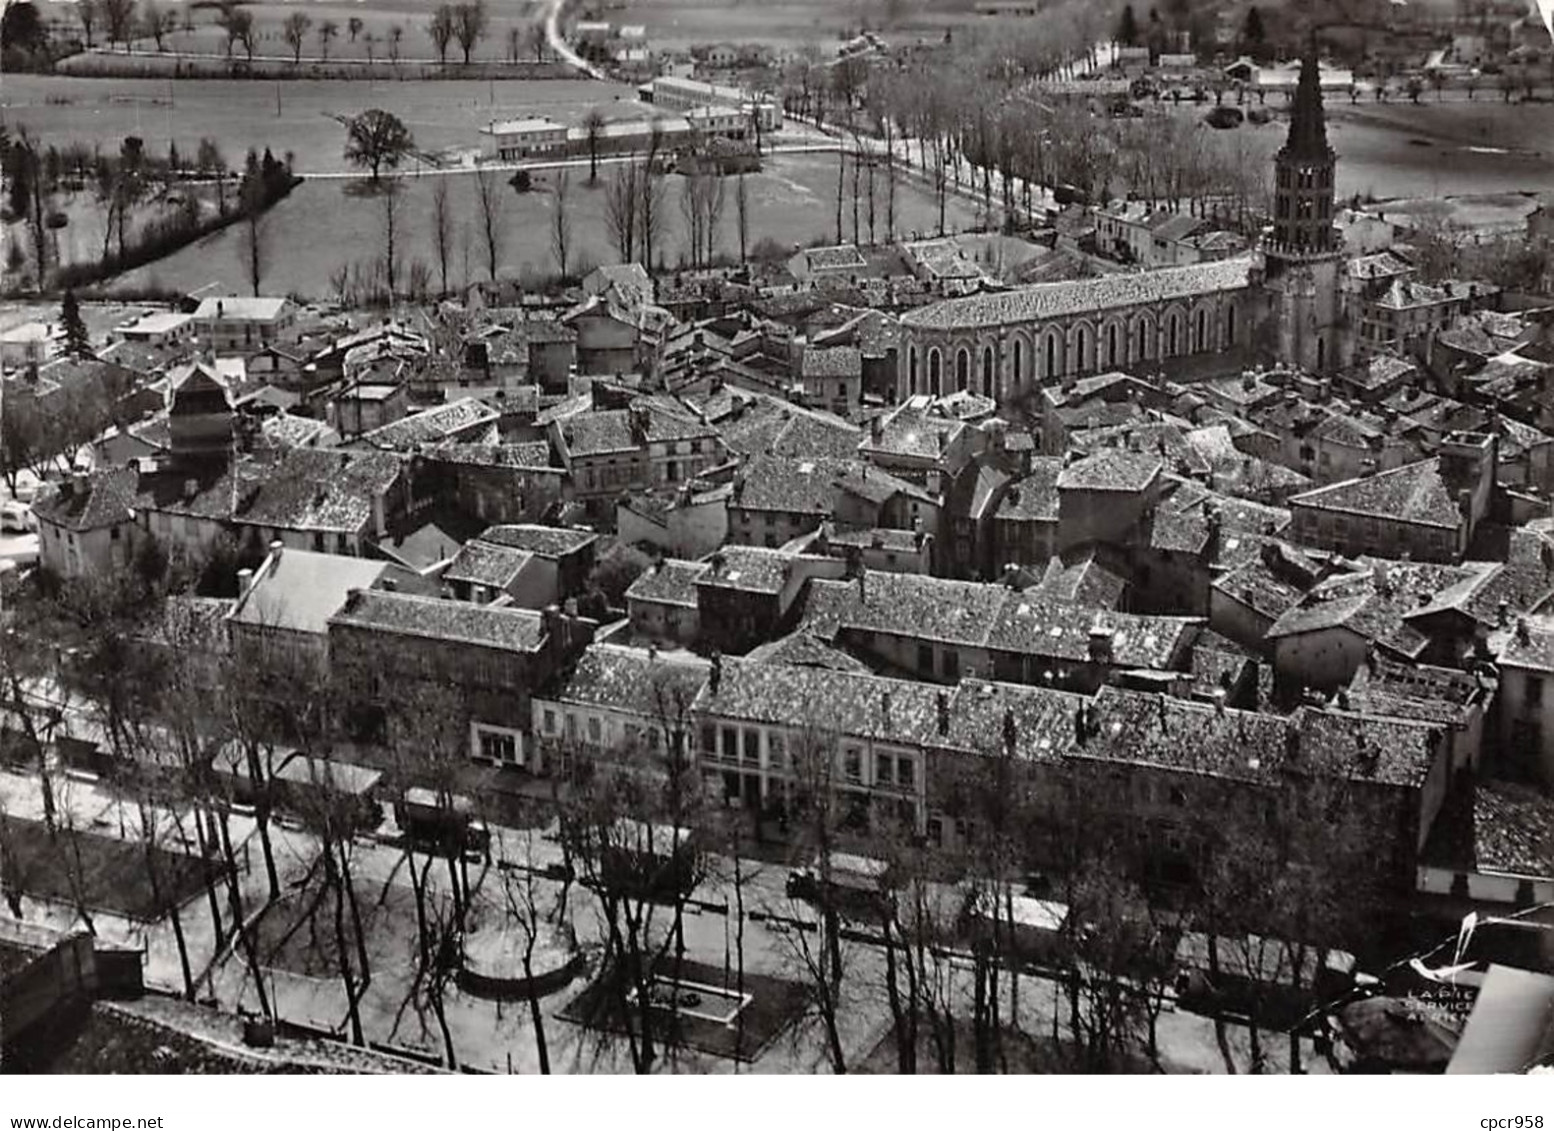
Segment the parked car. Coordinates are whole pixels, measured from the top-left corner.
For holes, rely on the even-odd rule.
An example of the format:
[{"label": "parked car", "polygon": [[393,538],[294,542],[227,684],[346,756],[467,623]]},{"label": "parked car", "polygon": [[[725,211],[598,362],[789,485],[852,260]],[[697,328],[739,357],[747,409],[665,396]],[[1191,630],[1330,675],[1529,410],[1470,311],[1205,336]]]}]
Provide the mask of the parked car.
[{"label": "parked car", "polygon": [[0,531],[11,533],[29,533],[37,530],[37,520],[29,505],[15,500],[0,503]]},{"label": "parked car", "polygon": [[833,852],[830,857],[830,866],[827,870],[820,856],[809,866],[792,870],[787,877],[785,893],[788,897],[821,906],[828,905],[844,918],[873,923],[888,912],[892,899],[886,862],[854,854]]}]

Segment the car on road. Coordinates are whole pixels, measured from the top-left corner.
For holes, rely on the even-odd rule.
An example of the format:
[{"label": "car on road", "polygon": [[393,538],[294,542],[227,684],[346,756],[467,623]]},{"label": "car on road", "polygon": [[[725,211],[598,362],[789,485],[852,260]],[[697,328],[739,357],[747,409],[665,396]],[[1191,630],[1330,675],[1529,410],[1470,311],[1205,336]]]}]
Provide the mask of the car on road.
[{"label": "car on road", "polygon": [[829,868],[824,867],[824,860],[818,855],[811,865],[793,870],[787,877],[785,892],[788,898],[807,902],[823,909],[830,908],[845,918],[874,922],[889,912],[892,900],[887,862],[855,854],[834,852],[830,856]]},{"label": "car on road", "polygon": [[0,532],[13,533],[30,533],[37,530],[37,520],[28,504],[14,500],[8,500],[0,504]]}]

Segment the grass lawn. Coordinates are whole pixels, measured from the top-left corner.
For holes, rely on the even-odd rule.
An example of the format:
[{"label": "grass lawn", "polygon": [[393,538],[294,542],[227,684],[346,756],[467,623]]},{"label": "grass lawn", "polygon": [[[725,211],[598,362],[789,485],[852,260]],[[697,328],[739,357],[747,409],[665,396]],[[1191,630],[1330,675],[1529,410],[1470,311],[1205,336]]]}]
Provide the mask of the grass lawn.
[{"label": "grass lawn", "polygon": [[[302,59],[317,58],[323,53],[317,30],[326,20],[338,24],[338,35],[328,42],[328,59],[368,59],[370,46],[374,58],[385,59],[391,26],[403,27],[400,55],[403,60],[435,60],[435,49],[425,28],[438,0],[375,0],[371,7],[337,0],[322,0],[300,9],[295,5],[262,1],[244,5],[253,15],[256,34],[254,56],[292,56],[293,52],[283,35],[283,23],[293,11],[304,10],[312,22],[302,44]],[[544,10],[543,0],[486,0],[488,32],[471,53],[471,61],[498,61],[508,58],[508,28],[519,27],[521,36]],[[192,30],[184,30],[186,4],[169,3],[164,6],[178,15],[177,29],[163,39],[166,52],[226,55],[226,37],[217,24],[214,5],[188,12]],[[147,35],[134,42],[136,51],[155,51],[155,42]],[[354,42],[347,28],[352,18],[361,20],[363,27]],[[449,61],[463,59],[456,40],[450,46]],[[94,41],[102,47],[104,37],[100,25],[94,32]],[[525,57],[533,58],[522,38],[519,46]],[[238,46],[235,57],[243,58],[243,49]]]},{"label": "grass lawn", "polygon": [[864,27],[883,31],[889,39],[942,38],[946,29],[970,23],[994,23],[975,14],[967,3],[948,0],[779,0],[769,3],[733,0],[627,0],[624,12],[603,11],[598,18],[644,25],[649,43],[657,49],[685,49],[694,44],[759,43],[781,50],[816,42],[823,48]]},{"label": "grass lawn", "polygon": [[[270,246],[263,290],[322,298],[331,295],[330,275],[342,265],[372,260],[381,254],[383,215],[382,200],[359,194],[353,181],[321,180],[304,183],[269,214]],[[786,246],[834,237],[835,156],[816,154],[769,158],[766,170],[749,178],[751,244],[770,236]],[[113,285],[123,288],[154,286],[192,291],[215,281],[234,293],[247,291],[241,236],[235,227],[190,246],[168,258],[120,277]],[[502,206],[499,275],[509,278],[531,277],[554,270],[550,233],[554,202],[546,190],[519,195],[505,184],[508,174],[500,172]],[[473,174],[454,174],[448,178],[455,221],[449,284],[456,287],[488,277]],[[573,169],[572,180],[573,237],[572,266],[613,263],[617,260],[604,219],[604,190],[587,188],[587,169]],[[406,178],[398,220],[403,248],[399,255],[402,266],[418,258],[436,271],[431,219],[434,177]],[[897,234],[932,231],[937,217],[932,194],[919,184],[898,183]],[[678,202],[681,178],[669,177],[663,258],[674,264],[683,252],[682,222]],[[737,255],[738,241],[732,184],[718,240],[721,251]],[[971,225],[976,210],[971,202],[951,197],[947,205],[947,227],[963,229]],[[844,221],[851,227],[850,196]]]},{"label": "grass lawn", "polygon": [[[743,990],[751,999],[738,1014],[739,1022],[726,1022],[667,1010],[655,1010],[661,1030],[658,1037],[711,1055],[752,1062],[775,1037],[802,1014],[806,1001],[803,987],[794,982],[774,977],[745,973]],[[612,1032],[625,1032],[626,1021],[608,981],[615,973],[609,969],[560,1011],[560,1018],[587,1027]],[[725,986],[724,969],[687,960],[679,964],[680,981],[712,987]],[[700,1010],[710,1013],[724,1013],[724,999],[710,993]],[[657,974],[667,980],[676,976],[676,964],[671,957],[660,964]],[[731,994],[735,985],[731,975],[726,985]],[[671,1026],[677,1023],[677,1031],[670,1038]]]},{"label": "grass lawn", "polygon": [[3,820],[7,860],[5,880],[33,898],[74,905],[78,898],[70,876],[78,856],[82,901],[93,911],[112,913],[143,921],[157,920],[171,908],[189,900],[220,875],[220,863],[153,848],[153,857],[163,890],[161,902],[153,897],[145,846],[87,832],[62,832],[52,841],[43,822],[5,816]]},{"label": "grass lawn", "polygon": [[593,104],[636,100],[636,90],[622,85],[581,80],[531,81],[389,81],[375,82],[113,79],[82,79],[57,76],[7,75],[0,91],[0,121],[12,130],[24,125],[43,145],[79,142],[116,152],[126,135],[140,136],[150,154],[165,155],[171,141],[192,158],[201,137],[215,138],[229,163],[240,168],[245,150],[270,148],[278,158],[291,153],[297,173],[348,171],[343,155],[344,129],[330,114],[350,115],[375,107],[390,111],[404,120],[422,151],[479,149],[481,129],[493,119],[541,115],[565,122],[580,119]]}]

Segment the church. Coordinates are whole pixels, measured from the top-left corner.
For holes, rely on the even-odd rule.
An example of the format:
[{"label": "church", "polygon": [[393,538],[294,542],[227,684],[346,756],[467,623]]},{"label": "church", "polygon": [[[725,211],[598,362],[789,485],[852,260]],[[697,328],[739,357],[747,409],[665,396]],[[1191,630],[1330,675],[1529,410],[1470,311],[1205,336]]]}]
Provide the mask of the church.
[{"label": "church", "polygon": [[1342,284],[1343,258],[1333,225],[1335,154],[1328,142],[1315,49],[1303,61],[1287,141],[1276,156],[1273,227],[1255,254],[1193,265],[1022,287],[933,303],[903,315],[897,365],[896,398],[970,390],[1001,402],[1070,378],[1116,370],[1163,372],[1172,376],[1237,372],[1249,364],[1278,362],[1325,374],[1347,363],[1353,348],[1343,332]]}]

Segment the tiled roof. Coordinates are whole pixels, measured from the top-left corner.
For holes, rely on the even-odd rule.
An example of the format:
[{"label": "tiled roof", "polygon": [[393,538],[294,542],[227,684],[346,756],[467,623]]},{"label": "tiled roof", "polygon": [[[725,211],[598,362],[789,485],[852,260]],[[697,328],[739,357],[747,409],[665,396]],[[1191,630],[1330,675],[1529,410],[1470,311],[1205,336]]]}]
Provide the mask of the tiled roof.
[{"label": "tiled roof", "polygon": [[1092,554],[1087,553],[1067,561],[1060,557],[1053,557],[1048,562],[1040,584],[1028,592],[1033,595],[1078,603],[1096,609],[1117,609],[1128,584],[1125,579],[1098,563]]},{"label": "tiled roof", "polygon": [[858,445],[859,452],[875,451],[888,454],[937,459],[946,445],[952,442],[967,426],[958,420],[946,418],[932,411],[931,406],[914,398],[893,411],[880,422],[880,433],[865,432]]},{"label": "tiled roof", "polygon": [[258,482],[258,489],[239,502],[235,520],[248,525],[286,529],[356,533],[373,520],[375,502],[391,489],[404,470],[400,456],[389,452],[357,453],[303,448],[289,451]]},{"label": "tiled roof", "polygon": [[1267,632],[1269,639],[1343,626],[1402,655],[1417,656],[1427,644],[1427,637],[1406,619],[1409,613],[1420,606],[1420,593],[1432,596],[1473,575],[1476,569],[1428,563],[1390,562],[1374,559],[1361,559],[1362,568],[1356,573],[1335,576],[1318,583],[1302,604],[1287,610]]},{"label": "tiled roof", "polygon": [[828,348],[808,348],[803,352],[800,368],[801,375],[806,378],[850,378],[859,376],[862,371],[862,355],[858,349],[847,345]]},{"label": "tiled roof", "polygon": [[484,424],[495,425],[501,415],[497,410],[474,398],[468,397],[414,414],[363,434],[359,442],[371,447],[409,450],[420,444],[437,442],[457,433],[465,433]]},{"label": "tiled roof", "polygon": [[1475,865],[1482,870],[1543,878],[1554,876],[1554,800],[1530,788],[1503,782],[1485,781],[1475,787],[1473,817]]},{"label": "tiled roof", "polygon": [[1257,554],[1260,536],[1279,534],[1290,524],[1289,511],[1219,494],[1190,482],[1182,482],[1156,509],[1150,521],[1150,545],[1152,549],[1194,554],[1202,552],[1208,543],[1212,526],[1217,521],[1221,539],[1214,552],[1214,563],[1225,568]]},{"label": "tiled roof", "polygon": [[1175,697],[1108,686],[1101,689],[1094,699],[1096,728],[1075,756],[1167,766],[1184,771],[1256,781],[1281,780],[1285,771],[1303,770],[1321,775],[1415,787],[1423,782],[1433,757],[1436,731],[1428,725],[1304,707],[1289,721],[1280,716],[1217,707]]},{"label": "tiled roof", "polygon": [[39,521],[80,533],[118,525],[130,521],[130,509],[135,503],[139,477],[135,468],[117,468],[91,476],[83,488],[79,489],[69,482],[61,484],[47,495],[41,494],[32,507]]},{"label": "tiled roof", "polygon": [[1484,698],[1485,690],[1478,676],[1463,670],[1397,662],[1384,656],[1378,656],[1358,669],[1343,697],[1353,709],[1369,715],[1431,721],[1445,724],[1466,722],[1464,712],[1472,702]]},{"label": "tiled roof", "polygon": [[644,716],[664,726],[690,726],[689,710],[707,680],[708,663],[700,658],[672,660],[651,655],[647,650],[632,649],[610,644],[594,644],[589,647],[575,667],[544,696],[561,702],[603,707]]},{"label": "tiled roof", "polygon": [[846,530],[832,529],[827,536],[834,546],[853,546],[863,549],[871,549],[910,554],[915,553],[921,548],[917,534],[913,531],[900,529],[876,527]]},{"label": "tiled roof", "polygon": [[598,541],[598,535],[590,531],[558,528],[534,524],[507,524],[488,527],[480,536],[481,541],[527,552],[543,557],[558,558],[579,551]]},{"label": "tiled roof", "polygon": [[997,519],[1008,521],[1057,521],[1059,513],[1058,477],[1063,468],[1061,458],[1036,456],[1031,459],[1031,470],[1029,475],[1011,484],[1004,494],[996,514]]},{"label": "tiled roof", "polygon": [[550,467],[550,451],[548,442],[540,440],[527,442],[492,444],[439,443],[422,446],[421,455],[435,461],[461,465],[494,468],[520,468],[553,470],[559,473],[563,469]]},{"label": "tiled roof", "polygon": [[795,730],[922,746],[938,737],[938,695],[950,693],[926,684],[821,668],[775,664],[725,656],[715,692],[710,682],[697,698],[697,709],[715,717],[789,727]]},{"label": "tiled roof", "polygon": [[1546,616],[1521,617],[1515,630],[1497,634],[1497,638],[1504,639],[1497,656],[1500,666],[1540,672],[1554,672],[1554,619]]},{"label": "tiled roof", "polygon": [[1138,492],[1146,489],[1159,475],[1162,469],[1162,461],[1154,454],[1138,453],[1120,449],[1106,449],[1078,460],[1062,469],[1057,480],[1057,490]]},{"label": "tiled roof", "polygon": [[717,550],[707,558],[708,568],[695,582],[698,587],[707,586],[771,594],[779,593],[790,577],[794,566],[794,555],[778,550],[761,547],[729,545]]},{"label": "tiled roof", "polygon": [[751,458],[740,470],[731,501],[731,508],[813,515],[829,515],[834,509],[835,481],[841,466],[831,461],[808,459],[789,459],[762,455]]},{"label": "tiled roof", "polygon": [[1022,594],[1005,590],[1006,598],[987,634],[986,646],[992,650],[1078,662],[1088,661],[1092,628],[1104,628],[1111,633],[1114,666],[1165,670],[1170,669],[1180,645],[1196,631],[1197,622],[1188,618],[1147,616],[1099,610],[1085,605],[1038,596],[1030,592]]},{"label": "tiled roof", "polygon": [[1014,757],[1037,762],[1055,760],[1072,753],[1076,742],[1075,715],[1085,701],[1080,694],[973,678],[963,679],[950,701],[948,734],[933,738],[934,745],[989,755],[1010,753],[1007,743],[1012,740]]},{"label": "tiled roof", "polygon": [[444,581],[461,582],[501,589],[510,584],[533,556],[525,551],[477,539],[465,544],[444,571],[442,577]]},{"label": "tiled roof", "polygon": [[687,607],[697,607],[696,581],[710,568],[705,562],[666,559],[651,566],[637,577],[626,591],[627,601],[636,600]]},{"label": "tiled roof", "polygon": [[329,620],[331,624],[521,652],[532,652],[539,649],[544,638],[542,618],[539,613],[524,609],[497,607],[415,595],[368,590],[354,594],[342,609]]},{"label": "tiled roof", "polygon": [[760,646],[748,653],[746,658],[756,662],[813,668],[864,674],[869,674],[870,668],[845,651],[820,639],[810,632],[800,630]]},{"label": "tiled roof", "polygon": [[1114,663],[1122,667],[1168,668],[1184,636],[1194,630],[1195,620],[1122,614],[1031,593],[1017,593],[1002,585],[870,571],[862,582],[814,580],[805,622],[824,637],[839,631],[871,632],[1078,662],[1088,660],[1091,629],[1099,624],[1112,631]]},{"label": "tiled roof", "polygon": [[1033,322],[1076,314],[1181,299],[1248,287],[1253,260],[1241,257],[1190,266],[1023,287],[1011,291],[946,300],[908,312],[902,319],[903,326],[937,330],[972,329]]},{"label": "tiled roof", "polygon": [[1329,510],[1451,529],[1458,529],[1464,520],[1456,501],[1441,476],[1439,460],[1432,458],[1366,477],[1348,480],[1291,497],[1290,506]]}]

